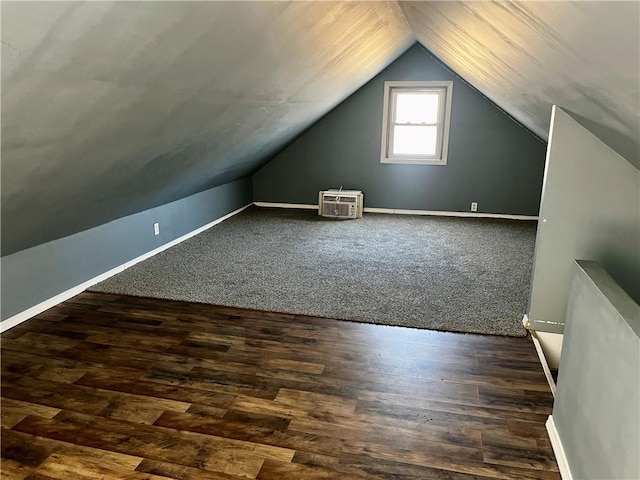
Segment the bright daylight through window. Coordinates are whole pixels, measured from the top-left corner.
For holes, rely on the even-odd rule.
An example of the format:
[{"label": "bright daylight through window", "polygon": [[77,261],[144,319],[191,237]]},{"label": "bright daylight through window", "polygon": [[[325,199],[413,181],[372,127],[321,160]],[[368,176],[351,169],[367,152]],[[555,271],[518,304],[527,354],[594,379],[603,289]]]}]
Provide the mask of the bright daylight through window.
[{"label": "bright daylight through window", "polygon": [[453,81],[443,82],[385,82],[384,107],[384,120],[382,138],[381,163],[434,164],[444,165],[447,161],[449,126]]}]

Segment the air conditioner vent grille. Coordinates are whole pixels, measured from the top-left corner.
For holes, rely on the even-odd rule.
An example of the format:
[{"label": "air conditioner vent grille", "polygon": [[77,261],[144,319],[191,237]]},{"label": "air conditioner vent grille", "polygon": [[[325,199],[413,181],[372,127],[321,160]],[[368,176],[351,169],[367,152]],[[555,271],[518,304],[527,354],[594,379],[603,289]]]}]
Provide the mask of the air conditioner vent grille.
[{"label": "air conditioner vent grille", "polygon": [[327,202],[331,202],[352,203],[357,203],[358,199],[357,200],[357,196],[341,196],[329,195],[325,194],[324,197],[324,201]]}]

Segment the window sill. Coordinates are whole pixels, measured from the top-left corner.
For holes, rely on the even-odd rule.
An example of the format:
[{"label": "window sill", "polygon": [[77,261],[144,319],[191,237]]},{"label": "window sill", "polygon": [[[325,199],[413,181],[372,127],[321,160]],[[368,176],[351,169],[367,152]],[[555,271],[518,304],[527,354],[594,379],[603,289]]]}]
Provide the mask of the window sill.
[{"label": "window sill", "polygon": [[424,165],[447,165],[446,159],[435,159],[413,158],[381,158],[381,163],[394,164],[401,164]]}]

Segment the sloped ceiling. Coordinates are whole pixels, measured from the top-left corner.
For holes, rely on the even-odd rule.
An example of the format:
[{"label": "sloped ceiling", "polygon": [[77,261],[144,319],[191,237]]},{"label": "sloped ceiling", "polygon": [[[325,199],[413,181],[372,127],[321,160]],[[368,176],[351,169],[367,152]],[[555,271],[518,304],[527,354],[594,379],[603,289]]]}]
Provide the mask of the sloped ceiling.
[{"label": "sloped ceiling", "polygon": [[571,112],[575,117],[634,165],[640,169],[640,2],[585,1],[529,2],[439,2],[399,2],[418,41],[484,94],[543,139],[547,140],[552,105],[556,104]]},{"label": "sloped ceiling", "polygon": [[547,138],[552,103],[562,106],[638,167],[640,119],[640,15],[638,2],[91,2],[1,2],[2,25],[2,256],[237,179],[254,171],[302,131],[397,58],[417,39],[461,76],[542,138]]},{"label": "sloped ceiling", "polygon": [[396,2],[42,2],[2,2],[2,251],[3,255],[86,229],[245,176],[304,129],[370,79],[415,42],[402,12]]}]

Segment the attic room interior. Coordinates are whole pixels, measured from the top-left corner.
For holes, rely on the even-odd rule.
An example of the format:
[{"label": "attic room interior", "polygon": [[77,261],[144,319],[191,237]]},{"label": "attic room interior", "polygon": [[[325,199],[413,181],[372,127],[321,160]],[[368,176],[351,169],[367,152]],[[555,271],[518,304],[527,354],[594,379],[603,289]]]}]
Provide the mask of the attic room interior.
[{"label": "attic room interior", "polygon": [[3,479],[548,479],[640,479],[640,2],[323,1],[27,2],[2,0],[1,5],[1,308],[0,473]]}]

